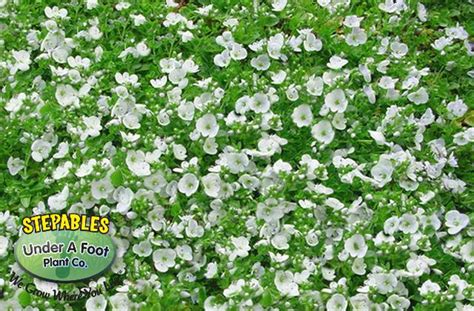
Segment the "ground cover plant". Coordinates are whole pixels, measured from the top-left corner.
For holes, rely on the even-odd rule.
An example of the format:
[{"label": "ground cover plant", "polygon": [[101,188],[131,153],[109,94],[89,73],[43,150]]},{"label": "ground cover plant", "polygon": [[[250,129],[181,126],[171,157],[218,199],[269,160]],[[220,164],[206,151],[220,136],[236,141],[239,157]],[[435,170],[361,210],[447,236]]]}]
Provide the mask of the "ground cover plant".
[{"label": "ground cover plant", "polygon": [[[469,310],[473,310],[474,289],[473,170],[474,114],[474,6],[471,1],[250,0],[112,1],[95,0],[55,1],[0,0],[0,310]],[[57,284],[35,279],[21,271],[13,255],[13,246],[18,237],[21,217],[52,212],[106,215],[113,221],[112,235],[119,253],[111,269],[95,281],[71,284]],[[45,298],[10,283],[11,272],[22,275],[44,293],[110,284],[100,295],[71,302]]]}]

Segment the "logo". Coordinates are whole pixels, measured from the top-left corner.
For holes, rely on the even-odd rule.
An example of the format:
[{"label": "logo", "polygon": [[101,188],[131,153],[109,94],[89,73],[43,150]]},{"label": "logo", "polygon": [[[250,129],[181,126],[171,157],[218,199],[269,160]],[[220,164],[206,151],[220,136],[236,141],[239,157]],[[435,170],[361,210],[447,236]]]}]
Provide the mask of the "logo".
[{"label": "logo", "polygon": [[109,230],[110,220],[105,217],[80,215],[76,214],[46,214],[26,217],[22,220],[22,234],[15,246],[14,251],[17,262],[22,268],[35,277],[55,282],[74,282],[94,278],[107,270],[114,261],[116,250],[111,237],[107,234]]}]

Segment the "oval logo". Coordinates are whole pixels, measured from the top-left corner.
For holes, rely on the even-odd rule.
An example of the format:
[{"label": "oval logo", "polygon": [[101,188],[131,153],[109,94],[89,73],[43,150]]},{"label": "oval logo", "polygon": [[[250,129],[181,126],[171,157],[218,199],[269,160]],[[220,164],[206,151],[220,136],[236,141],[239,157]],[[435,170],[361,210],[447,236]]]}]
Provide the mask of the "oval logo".
[{"label": "oval logo", "polygon": [[72,282],[89,279],[93,277],[97,276],[109,268],[114,261],[116,250],[111,237],[107,235],[96,232],[61,230],[57,231],[40,232],[29,234],[23,234],[19,239],[15,245],[14,252],[17,261],[22,268],[34,276],[46,280],[56,282]]}]

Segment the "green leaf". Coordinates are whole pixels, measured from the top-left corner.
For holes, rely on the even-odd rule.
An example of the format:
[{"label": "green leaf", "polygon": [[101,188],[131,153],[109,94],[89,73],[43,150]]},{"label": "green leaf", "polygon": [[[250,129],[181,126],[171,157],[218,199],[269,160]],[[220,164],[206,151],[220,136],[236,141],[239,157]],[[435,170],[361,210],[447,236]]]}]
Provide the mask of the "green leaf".
[{"label": "green leaf", "polygon": [[54,105],[50,103],[47,104],[46,104],[40,109],[40,113],[43,115],[47,115],[52,113],[56,110]]},{"label": "green leaf", "polygon": [[181,211],[181,207],[179,203],[175,203],[177,204],[173,204],[171,208],[171,214],[174,218],[175,217],[179,216]]},{"label": "green leaf", "polygon": [[31,200],[31,197],[22,197],[20,200],[21,203],[23,207],[27,208],[27,206],[28,208]]},{"label": "green leaf", "polygon": [[260,302],[263,307],[268,307],[272,305],[273,303],[273,299],[271,293],[269,291],[265,291]]},{"label": "green leaf", "polygon": [[22,307],[25,307],[31,304],[32,298],[31,300],[31,295],[27,292],[26,291],[22,291],[18,296],[18,300]]},{"label": "green leaf", "polygon": [[474,126],[474,110],[471,110],[471,111],[467,113],[464,119],[464,122],[470,126]]},{"label": "green leaf", "polygon": [[113,173],[112,174],[110,178],[111,178],[111,182],[115,188],[123,184],[123,175],[120,169],[120,168]]}]

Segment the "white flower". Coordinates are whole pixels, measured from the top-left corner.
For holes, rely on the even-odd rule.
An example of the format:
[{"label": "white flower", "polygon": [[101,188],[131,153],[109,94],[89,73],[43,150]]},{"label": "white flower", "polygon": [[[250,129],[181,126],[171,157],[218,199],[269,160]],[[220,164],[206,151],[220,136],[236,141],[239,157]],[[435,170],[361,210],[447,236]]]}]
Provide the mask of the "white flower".
[{"label": "white flower", "polygon": [[181,68],[175,68],[169,73],[168,77],[169,81],[175,85],[179,85],[184,82],[187,83],[186,74],[187,74],[185,70]]},{"label": "white flower", "polygon": [[226,163],[232,173],[238,173],[244,171],[248,164],[249,164],[249,160],[247,156],[243,153],[229,153],[225,155]]},{"label": "white flower", "polygon": [[223,25],[232,29],[236,29],[234,28],[239,25],[239,20],[236,18],[229,18],[224,21]]},{"label": "white flower", "polygon": [[39,279],[34,277],[33,282],[37,290],[53,295],[58,289],[58,285],[57,283]]},{"label": "white flower", "polygon": [[359,234],[356,234],[351,237],[345,241],[344,246],[345,250],[348,251],[351,256],[352,257],[363,258],[365,255],[368,249],[368,247],[363,236]]},{"label": "white flower", "polygon": [[89,10],[91,10],[97,7],[98,5],[98,0],[87,0],[86,3],[86,8]]},{"label": "white flower", "polygon": [[68,12],[66,9],[62,8],[61,9],[56,6],[55,6],[52,8],[48,6],[44,9],[44,11],[45,15],[49,18],[52,19],[57,18],[62,19],[68,16]]},{"label": "white flower", "polygon": [[288,100],[293,101],[293,102],[299,99],[299,97],[298,88],[294,85],[292,84],[287,88],[286,93]]},{"label": "white flower", "polygon": [[192,219],[188,221],[188,224],[186,228],[186,235],[191,238],[198,238],[203,236],[204,232],[204,228],[198,224],[198,222],[193,219]]},{"label": "white flower", "polygon": [[172,148],[174,157],[179,160],[183,160],[186,158],[187,154],[186,148],[183,145],[179,144],[173,144],[173,146]]},{"label": "white flower", "polygon": [[193,33],[189,31],[179,31],[177,32],[181,37],[182,42],[187,42],[191,41],[194,37]]},{"label": "white flower", "polygon": [[94,25],[95,26],[91,26],[88,30],[89,40],[96,40],[100,39],[103,35],[103,34],[98,27]]},{"label": "white flower", "polygon": [[123,311],[129,311],[130,309],[130,301],[126,293],[117,293],[114,295],[109,297],[109,301],[112,308],[112,310]]},{"label": "white flower", "polygon": [[379,187],[383,186],[392,180],[392,174],[394,170],[393,164],[392,164],[390,160],[382,158],[381,158],[377,164],[371,169],[371,174]]},{"label": "white flower", "polygon": [[9,239],[4,236],[0,236],[0,258],[6,257],[4,256],[7,255],[8,251],[9,243]]},{"label": "white flower", "polygon": [[417,6],[417,16],[421,22],[426,22],[427,20],[427,12],[426,8],[422,3],[418,3]]},{"label": "white flower", "polygon": [[15,68],[21,71],[25,71],[29,70],[29,66],[31,63],[30,57],[30,53],[28,51],[24,50],[19,50],[21,51],[13,51],[12,54],[16,62],[15,64]]},{"label": "white flower", "polygon": [[448,102],[447,108],[448,110],[453,116],[458,117],[462,117],[468,110],[468,108],[466,104],[460,99],[456,99],[456,100],[449,103]]},{"label": "white flower", "polygon": [[346,36],[346,43],[351,46],[357,46],[365,44],[367,41],[367,36],[366,32],[362,29],[357,27],[353,27],[355,28],[352,28],[351,33]]},{"label": "white flower", "polygon": [[107,306],[107,301],[105,297],[101,294],[94,297],[91,296],[91,297],[87,299],[85,306],[87,311],[105,311]]},{"label": "white flower", "polygon": [[347,119],[345,118],[343,113],[336,113],[333,118],[332,122],[333,127],[339,130],[343,130],[347,127],[346,126]]},{"label": "white flower", "polygon": [[221,187],[221,183],[222,183],[221,179],[219,175],[214,173],[210,173],[203,177],[202,178],[202,183],[206,194],[211,197],[216,198],[218,197]]},{"label": "white flower", "polygon": [[207,297],[204,303],[204,310],[207,311],[225,311],[228,309],[226,303],[222,304],[220,304],[215,301],[216,299],[216,297],[212,296],[208,296],[210,297]]},{"label": "white flower", "polygon": [[218,134],[219,126],[215,117],[213,114],[205,114],[205,115],[198,119],[196,123],[196,129],[200,132],[203,137],[214,137]]},{"label": "white flower", "polygon": [[309,105],[303,104],[294,109],[292,115],[292,119],[295,124],[299,127],[309,126],[312,122],[313,118],[313,115],[311,111],[311,107]]},{"label": "white flower", "polygon": [[131,203],[134,197],[134,195],[133,191],[129,188],[125,188],[121,186],[114,190],[113,197],[117,202],[116,210],[123,215],[127,213],[130,208]]},{"label": "white flower", "polygon": [[433,48],[439,51],[441,51],[441,53],[443,56],[445,52],[443,50],[448,46],[452,44],[453,42],[452,38],[444,37],[444,36],[435,40],[431,45]]},{"label": "white flower", "polygon": [[280,71],[273,73],[272,71],[271,75],[272,83],[277,85],[283,83],[287,76],[287,74],[285,71],[281,70]]},{"label": "white flower", "polygon": [[83,122],[86,128],[82,133],[81,136],[81,140],[85,140],[88,136],[95,137],[99,136],[100,132],[102,128],[101,123],[101,119],[95,116],[90,116],[92,117],[83,117]]},{"label": "white flower", "polygon": [[319,242],[319,238],[317,234],[314,229],[312,229],[306,234],[305,238],[306,242],[309,246],[316,246]]},{"label": "white flower", "polygon": [[248,252],[251,248],[249,245],[249,241],[247,238],[243,237],[239,237],[235,238],[236,237],[231,237],[231,242],[234,247],[229,257],[229,260],[234,261],[236,257],[247,257],[249,253]]},{"label": "white flower", "polygon": [[256,69],[260,71],[264,71],[268,69],[270,66],[270,59],[268,55],[266,54],[262,54],[257,57],[252,59],[251,62],[251,66]]},{"label": "white flower", "polygon": [[335,133],[330,122],[326,120],[322,120],[313,126],[311,132],[313,137],[319,142],[325,144],[327,144],[331,143],[334,138],[335,134]]},{"label": "white flower", "polygon": [[15,113],[19,111],[23,105],[25,100],[27,97],[25,93],[21,93],[13,96],[6,104],[4,108],[9,112]]},{"label": "white flower", "polygon": [[396,82],[397,83],[399,79],[395,79],[391,77],[387,76],[383,76],[379,81],[378,86],[382,88],[387,90],[396,88],[395,87]]},{"label": "white flower", "polygon": [[75,175],[79,177],[82,177],[90,175],[93,171],[94,167],[97,163],[98,162],[94,159],[90,159],[90,160],[84,163],[76,170]]},{"label": "white flower", "polygon": [[153,254],[153,259],[155,268],[160,272],[166,272],[175,265],[176,252],[172,249],[166,248],[164,249],[159,249],[154,251]]},{"label": "white flower", "polygon": [[424,87],[422,87],[415,92],[408,94],[408,98],[409,100],[417,105],[428,103],[429,97],[428,93]]},{"label": "white flower", "polygon": [[369,102],[372,104],[374,104],[376,101],[376,95],[374,91],[370,85],[368,87],[367,85],[363,87],[363,91],[367,97]]},{"label": "white flower", "polygon": [[393,216],[385,220],[384,225],[384,231],[386,234],[393,235],[399,228],[399,219],[397,216]]},{"label": "white flower", "polygon": [[218,271],[218,267],[216,263],[214,262],[212,262],[207,265],[207,270],[205,274],[205,277],[208,279],[215,277]]},{"label": "white flower", "polygon": [[324,84],[323,80],[321,77],[311,76],[308,80],[305,85],[307,90],[309,94],[316,96],[318,96],[322,95]]},{"label": "white flower", "polygon": [[231,283],[228,288],[224,289],[223,294],[226,297],[231,297],[235,296],[240,293],[241,293],[245,284],[245,281],[242,279],[238,279],[238,280]]},{"label": "white flower", "polygon": [[72,106],[70,105],[77,106],[79,103],[78,92],[71,85],[67,85],[61,84],[56,87],[55,97],[59,104],[63,107]]},{"label": "white flower", "polygon": [[404,310],[409,308],[410,304],[410,302],[407,298],[393,294],[387,299],[387,301],[393,309],[398,310]]},{"label": "white flower", "polygon": [[391,292],[394,290],[398,283],[397,279],[393,274],[389,273],[376,273],[370,275],[368,281],[368,285],[371,286],[375,287],[379,293],[384,294]]},{"label": "white flower", "polygon": [[65,177],[69,174],[69,172],[73,165],[72,162],[68,161],[66,161],[56,167],[52,174],[53,179],[57,180],[61,179]]},{"label": "white flower", "polygon": [[268,199],[263,203],[259,203],[257,204],[257,208],[256,215],[258,219],[262,219],[270,223],[276,221],[277,221],[283,217],[284,213],[283,209],[279,206],[277,200]]},{"label": "white flower", "polygon": [[[122,85],[123,84],[129,84],[132,86],[139,86],[138,80],[138,76],[134,74],[129,74],[128,72],[124,72],[122,73],[118,72],[116,73],[115,73],[114,77],[117,82],[118,83]],[[123,86],[120,88],[118,88],[116,89],[117,93],[121,93],[122,91]],[[128,92],[127,89],[123,89],[124,92]]]},{"label": "white flower", "polygon": [[278,12],[283,11],[285,8],[287,4],[287,0],[272,0],[272,10]]},{"label": "white flower", "polygon": [[303,40],[303,45],[306,51],[310,52],[313,51],[320,51],[322,48],[322,41],[316,37],[313,33],[308,33],[305,37],[304,42]]},{"label": "white flower", "polygon": [[148,164],[145,160],[145,155],[143,151],[136,151],[130,150],[127,152],[126,163],[128,167],[135,175],[140,176],[147,176],[151,174],[149,162]]},{"label": "white flower", "polygon": [[38,139],[33,142],[31,146],[31,155],[33,159],[37,162],[41,162],[48,157],[50,152],[51,152],[52,146],[50,142],[45,141],[41,139]]},{"label": "white flower", "polygon": [[25,165],[24,161],[19,158],[17,158],[9,157],[8,162],[7,160],[7,165],[9,172],[13,177],[25,167],[24,163]]},{"label": "white flower", "polygon": [[432,280],[428,280],[424,282],[419,289],[420,294],[423,296],[425,296],[430,293],[438,293],[441,291],[441,287],[436,283],[431,281]]},{"label": "white flower", "polygon": [[340,69],[345,66],[348,62],[347,60],[336,55],[335,55],[333,56],[332,56],[327,64],[328,67],[332,69],[336,70]]},{"label": "white flower", "polygon": [[406,44],[395,41],[390,44],[390,47],[392,51],[392,55],[395,57],[400,59],[408,53],[408,47]]},{"label": "white flower", "polygon": [[352,28],[356,27],[360,27],[360,23],[363,19],[363,17],[359,17],[355,15],[347,15],[344,20],[343,24],[348,27]]},{"label": "white flower", "polygon": [[343,295],[339,294],[335,294],[327,301],[326,305],[326,309],[329,311],[344,311],[348,308],[347,307],[348,304],[346,299]]},{"label": "white flower", "polygon": [[175,250],[177,254],[178,257],[186,261],[191,261],[193,257],[192,248],[188,245],[184,244],[186,245],[178,245]]},{"label": "white flower", "polygon": [[134,245],[133,248],[133,252],[140,257],[147,257],[151,255],[152,253],[152,247],[151,243],[147,240],[144,240],[139,243]]},{"label": "white flower", "polygon": [[61,192],[49,197],[48,200],[48,205],[52,211],[57,211],[62,210],[66,207],[67,203],[67,200],[69,196],[69,189],[67,185],[66,185]]},{"label": "white flower", "polygon": [[161,172],[158,172],[144,178],[144,183],[145,187],[155,192],[159,192],[162,188],[166,186],[167,183],[165,178]]},{"label": "white flower", "polygon": [[465,214],[463,214],[456,210],[451,210],[446,213],[445,218],[445,224],[448,228],[448,230],[447,230],[449,234],[454,235],[458,233],[467,226],[469,225],[469,216]]},{"label": "white flower", "polygon": [[353,272],[358,275],[365,275],[367,266],[364,262],[364,259],[362,258],[355,258],[351,267]]},{"label": "white flower", "polygon": [[416,232],[418,230],[419,226],[417,219],[414,215],[408,213],[404,213],[400,218],[399,223],[399,230],[406,234],[412,234]]},{"label": "white flower", "polygon": [[187,121],[191,121],[194,118],[195,108],[192,102],[182,102],[178,107],[178,116],[182,119]]},{"label": "white flower", "polygon": [[333,112],[339,112],[341,113],[345,111],[347,107],[348,103],[344,91],[341,89],[336,89],[328,93],[325,97],[325,105]]},{"label": "white flower", "polygon": [[206,139],[203,145],[203,149],[205,153],[212,155],[216,154],[218,145],[217,144],[215,138],[212,138],[210,137]]},{"label": "white flower", "polygon": [[230,54],[228,50],[224,50],[223,52],[214,56],[214,64],[219,67],[227,67],[230,63],[231,59]]},{"label": "white flower", "polygon": [[294,281],[294,276],[292,272],[290,271],[277,271],[275,275],[274,283],[280,293],[285,296],[292,297],[299,296],[299,288],[298,284]]},{"label": "white flower", "polygon": [[460,254],[461,254],[463,260],[470,264],[474,263],[474,241],[472,240],[462,246],[460,250]]},{"label": "white flower", "polygon": [[233,43],[232,49],[228,52],[230,53],[230,57],[234,60],[242,60],[246,58],[248,54],[247,50],[241,45],[236,43],[234,45]]},{"label": "white flower", "polygon": [[454,39],[464,40],[468,38],[469,34],[468,33],[463,27],[458,25],[457,27],[449,27],[445,29],[446,35]]},{"label": "white flower", "polygon": [[113,192],[114,188],[109,178],[105,178],[100,180],[91,182],[91,193],[93,198],[97,200],[108,198],[109,194]]},{"label": "white flower", "polygon": [[139,56],[144,57],[148,56],[150,54],[151,50],[146,44],[145,42],[141,42],[137,44],[136,49],[137,52]]},{"label": "white flower", "polygon": [[369,131],[369,135],[373,138],[378,145],[384,145],[386,143],[386,139],[383,133],[378,131]]},{"label": "white flower", "polygon": [[358,311],[369,311],[372,303],[369,299],[367,294],[363,294],[359,293],[354,296],[350,297],[350,302],[353,309],[353,310]]},{"label": "white flower", "polygon": [[281,49],[283,48],[284,42],[284,35],[281,33],[275,34],[277,35],[272,36],[268,39],[267,46],[267,51],[270,57],[274,59],[280,59],[281,56],[282,58]]},{"label": "white flower", "polygon": [[154,88],[159,89],[165,86],[168,80],[167,76],[165,75],[160,78],[156,79],[152,79],[151,78],[150,83]]},{"label": "white flower", "polygon": [[271,241],[271,245],[275,248],[279,250],[285,250],[289,249],[290,246],[288,242],[289,242],[289,238],[287,234],[283,232],[279,232],[272,237]]},{"label": "white flower", "polygon": [[69,143],[67,142],[61,142],[58,147],[58,151],[54,154],[53,153],[53,158],[58,159],[64,158],[67,154],[69,150]]},{"label": "white flower", "polygon": [[182,176],[178,183],[178,191],[184,194],[188,197],[195,193],[197,190],[199,186],[199,181],[197,177],[193,174],[189,173],[186,173],[186,174]]},{"label": "white flower", "polygon": [[250,105],[250,109],[257,113],[267,113],[270,108],[271,103],[270,102],[269,98],[266,94],[262,93],[257,93],[251,98]]}]

